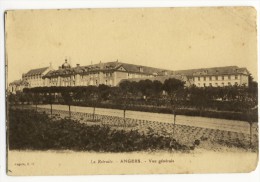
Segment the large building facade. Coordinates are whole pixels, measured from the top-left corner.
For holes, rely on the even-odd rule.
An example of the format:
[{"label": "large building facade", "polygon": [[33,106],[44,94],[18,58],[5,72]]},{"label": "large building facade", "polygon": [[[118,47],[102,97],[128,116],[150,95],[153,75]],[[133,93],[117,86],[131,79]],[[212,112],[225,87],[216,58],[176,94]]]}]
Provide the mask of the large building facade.
[{"label": "large building facade", "polygon": [[92,85],[97,86],[101,84],[112,86],[117,86],[122,80],[136,78],[147,79],[170,72],[170,70],[166,70],[155,68],[143,66],[124,63],[118,61],[103,63],[96,64],[85,66],[80,66],[78,63],[77,66],[72,68],[65,59],[65,63],[61,66],[60,66],[58,70],[54,70],[47,73],[43,78],[45,86],[87,86]]},{"label": "large building facade", "polygon": [[34,69],[30,70],[26,73],[22,75],[22,80],[24,80],[28,83],[28,87],[30,88],[37,87],[47,86],[44,84],[44,80],[43,77],[49,72],[53,70],[52,66],[51,65],[48,67],[46,67]]},{"label": "large building facade", "polygon": [[198,87],[214,87],[235,86],[233,85],[242,86],[248,86],[249,84],[249,78],[250,74],[248,70],[245,68],[240,68],[236,66],[229,66],[225,67],[216,67],[212,68],[194,69],[189,70],[175,71],[174,74],[178,74],[185,75],[189,77],[190,82]]},{"label": "large building facade", "polygon": [[[51,66],[43,68],[35,69],[29,71],[25,74],[23,74],[21,83],[28,83],[24,86],[19,86],[22,88],[26,87],[31,88],[36,87],[67,86],[87,86],[92,85],[97,86],[101,84],[112,86],[118,86],[121,81],[124,80],[136,81],[148,79],[153,80],[158,80],[162,82],[166,79],[171,78],[179,79],[185,82],[186,86],[194,85],[198,87],[218,87],[238,85],[239,86],[249,86],[249,71],[245,68],[240,68],[236,66],[221,67],[209,68],[195,69],[175,71],[156,68],[144,66],[125,63],[117,61],[94,64],[86,66],[80,66],[78,63],[76,67],[72,67],[66,60],[57,70],[53,70]],[[13,84],[12,82],[9,86]]]}]

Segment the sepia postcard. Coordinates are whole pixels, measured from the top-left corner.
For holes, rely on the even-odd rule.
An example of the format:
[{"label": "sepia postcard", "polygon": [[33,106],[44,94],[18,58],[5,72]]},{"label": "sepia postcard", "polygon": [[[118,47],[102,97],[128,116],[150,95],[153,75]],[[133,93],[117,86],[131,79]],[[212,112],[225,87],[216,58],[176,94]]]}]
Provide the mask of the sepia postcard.
[{"label": "sepia postcard", "polygon": [[252,7],[179,7],[177,8],[132,8],[32,10],[9,10],[5,12],[6,99],[7,137],[7,174],[11,176],[119,174],[177,174],[206,173],[247,173],[255,170],[258,163],[259,142],[258,129],[258,97],[257,42],[256,10]]}]

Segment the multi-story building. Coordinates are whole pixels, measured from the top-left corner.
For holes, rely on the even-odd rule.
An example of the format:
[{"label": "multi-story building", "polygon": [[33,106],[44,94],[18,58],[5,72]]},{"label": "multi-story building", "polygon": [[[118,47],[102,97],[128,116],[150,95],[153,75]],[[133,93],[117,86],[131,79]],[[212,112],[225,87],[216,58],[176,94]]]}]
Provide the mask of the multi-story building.
[{"label": "multi-story building", "polygon": [[28,87],[30,88],[34,87],[38,87],[47,86],[44,84],[44,80],[43,78],[49,71],[53,70],[51,65],[48,67],[46,67],[34,69],[30,70],[26,73],[22,75],[22,80],[24,80],[28,82]]},{"label": "multi-story building", "polygon": [[53,70],[51,64],[49,67],[39,68],[30,70],[26,73],[22,75],[22,79],[11,82],[8,86],[8,92],[10,93],[14,93],[14,94],[18,91],[23,91],[24,88],[26,88],[41,87],[45,86],[43,76],[45,76],[49,71]]},{"label": "multi-story building", "polygon": [[198,87],[211,87],[209,86],[216,87],[231,86],[235,85],[240,86],[248,86],[249,84],[249,75],[250,75],[249,71],[245,68],[240,68],[236,66],[229,66],[225,67],[216,67],[212,68],[194,69],[188,70],[174,71],[173,74],[179,75],[185,75],[189,77],[190,82]]},{"label": "multi-story building", "polygon": [[8,91],[10,93],[15,94],[20,91],[20,92],[24,90],[23,89],[28,87],[28,85],[29,85],[27,81],[23,80],[17,80],[13,81],[13,82],[9,84]]},{"label": "multi-story building", "polygon": [[103,63],[96,64],[85,66],[80,66],[78,63],[76,67],[72,68],[71,67],[66,60],[64,64],[57,70],[51,71],[47,73],[44,77],[44,86],[80,86],[97,85],[104,84],[110,86],[117,86],[121,80],[134,78],[138,78],[147,79],[160,75],[164,75],[168,74],[171,70],[164,70],[162,69],[143,66],[124,63],[118,61]]},{"label": "multi-story building", "polygon": [[[136,81],[148,79],[153,80],[158,80],[162,82],[169,78],[176,78],[185,81],[186,86],[195,85],[198,87],[219,87],[235,85],[242,86],[248,86],[250,72],[245,68],[240,68],[236,66],[219,67],[209,68],[195,69],[174,71],[144,66],[125,63],[117,61],[103,63],[93,64],[86,66],[80,66],[78,63],[76,67],[71,67],[69,63],[65,59],[65,63],[56,70],[54,70],[50,67],[35,69],[29,71],[25,74],[23,74],[22,80],[24,84],[20,84],[19,88],[30,87],[28,88],[47,86],[45,87],[56,86],[84,86],[104,84],[110,86],[117,86],[123,80],[127,80]],[[10,83],[10,89],[15,83]]]}]

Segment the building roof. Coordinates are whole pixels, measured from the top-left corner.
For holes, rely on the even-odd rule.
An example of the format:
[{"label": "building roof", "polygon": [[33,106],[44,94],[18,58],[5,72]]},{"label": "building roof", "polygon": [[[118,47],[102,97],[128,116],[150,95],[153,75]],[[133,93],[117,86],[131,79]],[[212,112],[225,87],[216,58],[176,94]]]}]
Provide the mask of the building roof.
[{"label": "building roof", "polygon": [[[249,71],[245,68],[240,68],[236,66],[217,67],[207,68],[194,69],[186,70],[181,70],[175,71],[157,68],[139,65],[130,64],[117,61],[113,61],[111,62],[101,63],[84,66],[78,66],[70,68],[71,67],[61,68],[57,70],[49,71],[44,77],[60,76],[65,75],[63,76],[74,74],[76,73],[81,74],[86,74],[90,72],[97,72],[101,71],[106,72],[118,70],[119,71],[126,71],[129,73],[138,73],[157,76],[173,75],[177,76],[180,75],[190,77],[190,76],[209,75],[223,75],[236,74],[236,73],[248,75]],[[38,70],[40,69],[35,69]]]},{"label": "building roof", "polygon": [[116,71],[114,70],[124,71],[135,73],[150,74],[154,74],[158,75],[162,73],[163,71],[167,71],[170,72],[170,70],[168,70],[156,68],[144,66],[131,64],[115,61],[111,62],[110,62],[94,64],[86,66],[78,66],[70,68],[59,68],[61,69],[51,71],[46,74],[45,77],[49,77],[57,75],[69,75],[73,73],[80,73],[82,74],[90,72],[105,71],[103,72],[110,71]]},{"label": "building roof", "polygon": [[249,73],[249,71],[245,68],[240,68],[237,66],[227,66],[225,67],[219,67],[205,68],[195,69],[185,70],[173,71],[172,74],[176,75],[180,74],[181,75],[193,76],[208,75],[224,75],[235,74],[239,73],[240,74],[244,74],[248,75]]},{"label": "building roof", "polygon": [[[80,66],[81,69],[85,69],[85,71],[93,71],[100,70],[104,71],[109,70],[117,70],[122,67],[123,68],[128,72],[138,73],[151,74],[164,71],[168,71],[167,70],[163,69],[162,69],[151,67],[139,65],[125,63],[117,61],[113,61],[113,62],[100,63],[86,66]],[[76,68],[78,67],[74,67],[74,69]],[[142,71],[139,70],[141,69]]]},{"label": "building roof", "polygon": [[24,80],[16,80],[14,81],[9,84],[10,86],[14,85],[17,86],[24,85],[28,85],[28,82]]},{"label": "building roof", "polygon": [[143,72],[142,70],[143,73],[152,74],[159,74],[165,71],[169,71],[170,73],[170,70],[168,70],[157,68],[145,66],[131,64],[125,63],[120,63],[120,64],[119,68],[121,66],[127,70],[129,72],[136,72],[134,73],[140,72],[140,68],[142,68]]},{"label": "building roof", "polygon": [[45,68],[32,69],[27,72],[24,76],[26,76],[39,75],[45,72],[49,67],[43,67]]}]

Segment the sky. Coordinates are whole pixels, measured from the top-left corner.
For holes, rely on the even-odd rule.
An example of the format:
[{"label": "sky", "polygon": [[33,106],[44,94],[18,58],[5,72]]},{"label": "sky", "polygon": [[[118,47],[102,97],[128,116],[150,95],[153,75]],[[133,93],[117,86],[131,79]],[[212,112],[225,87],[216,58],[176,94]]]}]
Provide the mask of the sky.
[{"label": "sky", "polygon": [[142,8],[120,9],[88,9],[54,10],[22,10],[8,11],[5,18],[6,53],[8,82],[22,78],[22,74],[32,69],[49,66],[51,62],[54,69],[58,69],[58,67],[64,63],[66,57],[73,67],[79,64],[83,66],[101,62],[115,61],[174,70],[178,70],[236,65],[240,67],[246,67],[257,81],[257,43],[256,20],[256,12],[254,8],[250,7],[206,7],[204,8]]}]

